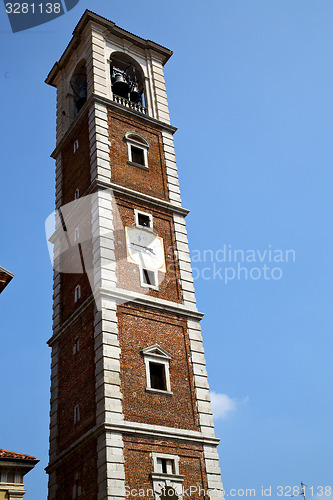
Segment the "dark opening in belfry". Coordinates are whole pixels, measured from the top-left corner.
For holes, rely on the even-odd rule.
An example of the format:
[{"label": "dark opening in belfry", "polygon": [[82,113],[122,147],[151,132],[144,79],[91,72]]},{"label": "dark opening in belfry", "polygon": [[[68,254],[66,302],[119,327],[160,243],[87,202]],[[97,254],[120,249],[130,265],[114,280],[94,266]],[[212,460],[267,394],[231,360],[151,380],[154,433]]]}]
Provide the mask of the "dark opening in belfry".
[{"label": "dark opening in belfry", "polygon": [[142,70],[138,63],[134,59],[123,53],[117,52],[112,54],[110,58],[111,62],[111,77],[112,93],[126,99],[129,101],[145,106],[144,89],[144,78]]},{"label": "dark opening in belfry", "polygon": [[83,106],[87,99],[87,77],[86,66],[85,61],[81,61],[76,68],[74,72],[70,81],[70,84],[74,94],[74,104],[75,108],[74,110],[76,116],[80,110]]}]

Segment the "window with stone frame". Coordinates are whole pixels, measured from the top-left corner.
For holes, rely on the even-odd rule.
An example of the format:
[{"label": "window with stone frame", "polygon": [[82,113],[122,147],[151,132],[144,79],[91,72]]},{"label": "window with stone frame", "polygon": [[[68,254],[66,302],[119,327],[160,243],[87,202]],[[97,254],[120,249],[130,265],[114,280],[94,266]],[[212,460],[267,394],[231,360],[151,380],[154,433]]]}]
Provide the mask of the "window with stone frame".
[{"label": "window with stone frame", "polygon": [[161,393],[172,394],[171,390],[171,386],[169,366],[171,357],[167,352],[158,345],[154,345],[143,350],[142,353],[144,360],[146,376],[146,390],[149,392],[157,392]]},{"label": "window with stone frame", "polygon": [[151,454],[153,462],[153,472],[151,475],[153,482],[153,487],[155,500],[182,500],[182,489],[184,477],[179,474],[179,466],[180,458],[176,455],[156,453],[154,452]]},{"label": "window with stone frame", "polygon": [[140,210],[134,209],[135,223],[137,227],[142,228],[149,229],[153,230],[153,217],[150,213],[144,212]]},{"label": "window with stone frame", "polygon": [[141,286],[146,287],[157,289],[158,289],[158,272],[159,271],[150,269],[144,268],[140,266],[139,270],[140,276],[140,282]]},{"label": "window with stone frame", "polygon": [[128,163],[135,166],[148,170],[149,170],[148,161],[148,155],[149,143],[144,137],[137,133],[133,132],[129,132],[125,135],[124,139],[127,144],[128,152]]}]

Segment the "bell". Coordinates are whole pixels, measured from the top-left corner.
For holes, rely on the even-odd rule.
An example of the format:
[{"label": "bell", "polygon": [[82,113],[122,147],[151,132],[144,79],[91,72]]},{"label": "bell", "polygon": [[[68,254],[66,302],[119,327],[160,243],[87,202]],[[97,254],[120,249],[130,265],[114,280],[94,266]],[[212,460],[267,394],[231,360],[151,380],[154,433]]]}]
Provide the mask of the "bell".
[{"label": "bell", "polygon": [[117,95],[121,97],[128,98],[129,88],[129,86],[122,74],[118,73],[115,77],[112,87],[113,92]]},{"label": "bell", "polygon": [[80,84],[76,90],[77,94],[75,101],[75,105],[78,113],[85,103],[87,99],[87,84],[86,80],[83,80]]},{"label": "bell", "polygon": [[130,100],[135,103],[138,103],[141,97],[141,94],[139,90],[138,84],[135,82],[134,82],[131,87],[130,96]]},{"label": "bell", "polygon": [[82,82],[79,87],[79,98],[82,99],[87,98],[87,82],[86,80]]}]

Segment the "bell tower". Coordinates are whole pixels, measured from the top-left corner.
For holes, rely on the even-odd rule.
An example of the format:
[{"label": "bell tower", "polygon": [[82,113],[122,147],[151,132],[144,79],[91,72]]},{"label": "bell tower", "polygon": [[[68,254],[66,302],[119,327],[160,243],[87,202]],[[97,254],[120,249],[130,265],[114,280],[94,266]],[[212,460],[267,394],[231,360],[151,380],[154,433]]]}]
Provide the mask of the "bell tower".
[{"label": "bell tower", "polygon": [[163,67],[173,53],[169,49],[128,32],[101,16],[86,10],[80,20],[66,49],[47,77],[46,82],[57,89],[57,143],[52,155],[56,163],[56,195],[55,230],[49,240],[54,244],[54,283],[53,334],[48,343],[52,349],[49,480],[49,500],[112,500],[143,497],[157,500],[170,499],[223,497],[217,449],[218,440],[215,436],[200,325],[202,314],[197,311],[185,222],[188,212],[181,203],[173,140],[176,129],[170,123]]}]

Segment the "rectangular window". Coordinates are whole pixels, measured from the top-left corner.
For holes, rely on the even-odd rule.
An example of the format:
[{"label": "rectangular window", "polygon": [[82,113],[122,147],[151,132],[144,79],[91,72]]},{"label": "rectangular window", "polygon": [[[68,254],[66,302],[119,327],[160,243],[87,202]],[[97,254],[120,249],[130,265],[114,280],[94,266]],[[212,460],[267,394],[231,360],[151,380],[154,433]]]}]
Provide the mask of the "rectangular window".
[{"label": "rectangular window", "polygon": [[77,337],[74,342],[73,353],[74,354],[78,353],[79,351],[79,340]]},{"label": "rectangular window", "polygon": [[78,498],[81,496],[81,486],[79,484],[79,477],[77,473],[75,476],[75,483],[73,487],[73,499],[77,499]]},{"label": "rectangular window", "polygon": [[150,218],[149,216],[145,214],[139,213],[138,216],[138,225],[142,226],[143,227],[150,227]]},{"label": "rectangular window", "polygon": [[135,223],[137,227],[141,227],[153,229],[153,217],[151,214],[140,211],[136,209],[134,209],[135,221]]},{"label": "rectangular window", "polygon": [[80,420],[80,410],[79,405],[76,405],[74,408],[74,424],[77,424]]},{"label": "rectangular window", "polygon": [[175,462],[173,459],[161,458],[157,458],[157,472],[165,474],[175,474]]},{"label": "rectangular window", "polygon": [[74,298],[75,302],[77,302],[81,297],[81,288],[79,284],[78,287],[77,285],[75,289]]},{"label": "rectangular window", "polygon": [[142,149],[131,145],[131,161],[139,165],[145,166],[145,159],[144,150]]},{"label": "rectangular window", "polygon": [[76,189],[75,192],[74,197],[76,201],[79,197],[81,195],[79,193],[79,189]]},{"label": "rectangular window", "polygon": [[148,154],[149,144],[147,140],[139,134],[131,132],[126,133],[124,138],[127,143],[128,153],[128,163],[143,169],[149,170],[148,163]]},{"label": "rectangular window", "polygon": [[166,393],[171,396],[172,395],[170,379],[170,375],[169,364],[172,356],[165,351],[158,344],[142,349],[144,360],[146,376],[146,383],[147,381],[146,390],[149,392],[157,392]]},{"label": "rectangular window", "polygon": [[165,370],[165,366],[164,364],[152,362],[150,360],[149,364],[150,376],[150,387],[153,389],[163,390],[167,390],[166,383]]},{"label": "rectangular window", "polygon": [[142,284],[149,286],[156,287],[157,285],[156,272],[154,271],[149,270],[145,269],[142,269]]},{"label": "rectangular window", "polygon": [[[154,453],[152,453],[153,465],[153,471],[151,474],[153,481],[153,488],[155,496],[158,500],[178,500],[182,498],[184,476],[179,475],[179,456],[166,454]],[[162,475],[166,475],[165,479]],[[204,498],[200,494],[200,498]]]},{"label": "rectangular window", "polygon": [[75,228],[74,237],[74,242],[77,242],[79,239],[79,228]]},{"label": "rectangular window", "polygon": [[78,150],[79,146],[79,142],[77,139],[74,143],[74,153]]}]

